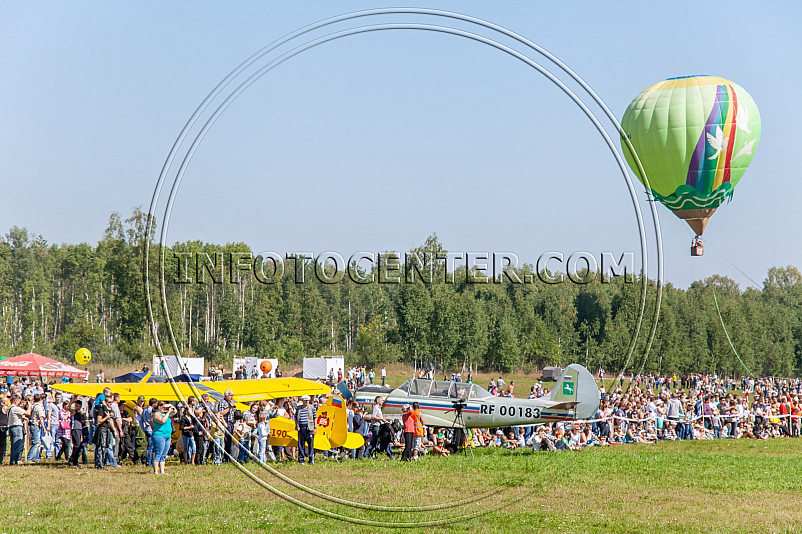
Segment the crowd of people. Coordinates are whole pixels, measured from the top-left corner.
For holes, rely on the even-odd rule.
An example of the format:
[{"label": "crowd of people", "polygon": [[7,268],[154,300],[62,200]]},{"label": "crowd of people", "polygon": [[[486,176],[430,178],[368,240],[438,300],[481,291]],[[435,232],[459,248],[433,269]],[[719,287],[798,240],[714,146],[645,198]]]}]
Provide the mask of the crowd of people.
[{"label": "crowd of people", "polygon": [[[247,410],[239,410],[230,389],[217,402],[204,393],[201,398],[189,397],[186,403],[173,403],[139,397],[136,403],[125,403],[107,387],[94,398],[67,395],[52,389],[42,380],[26,378],[0,387],[0,463],[8,453],[11,464],[38,463],[43,457],[78,467],[88,464],[87,450],[92,452],[94,468],[118,467],[123,460],[149,466],[155,474],[165,474],[165,460],[171,453],[187,464],[196,465],[240,460],[315,462],[316,452],[313,446],[319,409],[327,396],[276,399],[248,403]],[[348,431],[362,434],[365,445],[353,450],[317,451],[317,455],[340,460],[385,456],[413,461],[424,455],[450,456],[464,446],[544,450],[579,450],[586,447],[655,442],[664,440],[759,439],[800,436],[802,413],[802,382],[797,379],[735,379],[700,374],[684,376],[636,376],[618,381],[608,392],[601,382],[599,410],[589,421],[564,421],[521,427],[459,430],[429,427],[417,404],[404,407],[401,419],[386,417],[382,411],[384,399],[380,394],[368,408],[347,400]],[[270,421],[278,416],[293,420],[298,434],[297,446],[270,446]],[[363,368],[352,368],[332,378],[332,385],[343,378],[353,388],[372,383],[376,374]],[[500,377],[487,385],[493,395],[515,397],[514,382],[507,383]],[[529,398],[540,398],[549,394],[540,382],[531,387]],[[431,372],[422,369],[421,377]],[[461,380],[455,373],[450,379]]]},{"label": "crowd of people", "polygon": [[[759,379],[743,378],[739,381],[728,377],[696,374],[685,376],[633,376],[628,382],[621,380],[607,393],[603,384],[600,388],[601,403],[596,413],[591,420],[542,425],[518,430],[515,435],[519,446],[530,446],[540,450],[578,450],[583,447],[637,443],[652,443],[663,440],[762,439],[799,436],[802,416],[802,382],[798,379],[765,378]],[[535,385],[529,398],[541,397],[548,392]]]}]

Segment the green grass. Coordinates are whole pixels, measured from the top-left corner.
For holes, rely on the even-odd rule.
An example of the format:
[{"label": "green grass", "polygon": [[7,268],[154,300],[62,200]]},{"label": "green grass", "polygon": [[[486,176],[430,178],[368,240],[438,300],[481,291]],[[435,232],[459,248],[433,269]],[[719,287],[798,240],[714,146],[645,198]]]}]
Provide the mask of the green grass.
[{"label": "green grass", "polygon": [[[349,499],[383,505],[418,505],[440,503],[496,490],[501,492],[474,505],[438,512],[392,513],[358,510],[305,495],[253,464],[247,464],[260,478],[293,496],[336,513],[377,521],[423,521],[487,511],[484,515],[445,526],[411,529],[406,532],[640,532],[784,532],[802,529],[802,458],[802,440],[780,439],[769,441],[726,441],[661,443],[654,445],[628,445],[562,453],[486,450],[477,451],[476,459],[462,455],[450,458],[427,458],[411,464],[381,460],[338,463],[320,458],[315,466],[281,465],[280,471],[318,490]],[[350,524],[320,516],[275,497],[232,466],[187,467],[168,462],[169,477],[155,477],[143,467],[126,466],[98,472],[92,469],[74,470],[52,464],[0,468],[0,497],[3,501],[0,532],[221,532],[337,532],[360,533],[377,532],[377,527]]]}]

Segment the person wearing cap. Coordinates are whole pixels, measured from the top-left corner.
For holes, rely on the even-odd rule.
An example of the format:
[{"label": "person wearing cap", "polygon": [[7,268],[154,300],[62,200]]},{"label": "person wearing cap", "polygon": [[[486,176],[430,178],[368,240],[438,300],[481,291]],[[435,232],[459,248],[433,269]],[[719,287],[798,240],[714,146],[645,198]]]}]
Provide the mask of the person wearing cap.
[{"label": "person wearing cap", "polygon": [[144,407],[140,418],[142,429],[144,432],[147,441],[145,455],[145,462],[146,466],[151,467],[152,465],[154,448],[153,431],[153,423],[152,419],[156,404],[158,403],[158,399],[152,398],[148,400],[148,405]]},{"label": "person wearing cap", "polygon": [[295,417],[296,429],[298,433],[298,457],[299,463],[303,464],[306,457],[309,458],[308,464],[314,464],[314,437],[316,430],[316,410],[314,406],[310,404],[310,395],[304,395],[300,398],[301,404],[296,411]]},{"label": "person wearing cap", "polygon": [[133,460],[134,464],[140,463],[144,464],[148,462],[147,454],[148,438],[143,426],[143,415],[145,408],[145,396],[139,395],[136,404],[133,409],[133,422],[134,420],[133,437],[134,453]]},{"label": "person wearing cap", "polygon": [[97,469],[104,469],[106,458],[106,451],[109,447],[111,440],[111,426],[110,419],[112,414],[107,404],[106,395],[102,393],[97,396],[94,412],[94,417],[96,426],[94,436],[95,453],[94,456],[94,467]]},{"label": "person wearing cap", "polygon": [[223,461],[227,462],[232,454],[234,422],[235,403],[233,397],[233,390],[227,389],[224,394],[224,398],[217,403],[216,412],[227,424],[227,432],[225,432]]},{"label": "person wearing cap", "polygon": [[419,460],[419,451],[426,452],[422,445],[422,440],[426,433],[425,426],[422,413],[420,411],[418,402],[413,402],[412,406],[411,417],[414,423],[414,441],[412,457],[413,460]]}]

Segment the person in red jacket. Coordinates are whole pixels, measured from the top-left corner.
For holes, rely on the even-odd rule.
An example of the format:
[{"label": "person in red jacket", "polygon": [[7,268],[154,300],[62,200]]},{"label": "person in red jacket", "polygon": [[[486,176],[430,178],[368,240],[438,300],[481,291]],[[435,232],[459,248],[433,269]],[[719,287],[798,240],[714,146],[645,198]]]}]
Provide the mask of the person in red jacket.
[{"label": "person in red jacket", "polygon": [[404,444],[404,450],[401,457],[402,462],[411,460],[413,454],[415,431],[415,421],[412,415],[413,411],[409,404],[405,404],[403,407],[402,420],[403,424]]}]

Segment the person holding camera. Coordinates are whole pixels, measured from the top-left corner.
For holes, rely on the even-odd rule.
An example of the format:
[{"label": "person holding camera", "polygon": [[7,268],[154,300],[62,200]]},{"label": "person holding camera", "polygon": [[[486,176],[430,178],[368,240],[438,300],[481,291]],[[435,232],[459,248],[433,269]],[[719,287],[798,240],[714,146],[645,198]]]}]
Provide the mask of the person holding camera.
[{"label": "person holding camera", "polygon": [[11,398],[11,405],[7,408],[8,422],[8,431],[10,436],[11,446],[10,465],[17,465],[21,460],[22,453],[24,448],[24,426],[28,417],[31,415],[31,406],[22,407],[22,397],[18,394],[13,394]]},{"label": "person holding camera", "polygon": [[93,442],[95,447],[94,462],[95,469],[104,469],[106,461],[106,451],[110,447],[112,430],[110,419],[113,415],[108,405],[110,401],[103,393],[97,395],[95,403],[94,410],[95,429]]},{"label": "person holding camera", "polygon": [[190,465],[194,464],[196,451],[196,443],[194,438],[195,424],[190,406],[184,406],[182,410],[182,414],[179,421],[179,426],[181,430],[184,460],[185,464]]},{"label": "person holding camera", "polygon": [[216,410],[218,416],[224,420],[227,426],[226,432],[224,432],[224,449],[225,453],[222,460],[227,462],[232,455],[234,424],[234,414],[236,410],[233,391],[229,389],[224,392],[224,398],[217,403]]},{"label": "person holding camera", "polygon": [[85,446],[83,436],[86,423],[86,417],[83,411],[83,405],[81,401],[74,398],[71,407],[70,432],[70,436],[72,444],[70,457],[68,461],[68,466],[78,467],[78,461],[82,454],[84,455],[84,463],[86,463],[85,454]]},{"label": "person holding camera", "polygon": [[154,475],[166,475],[164,470],[166,458],[170,445],[170,441],[173,429],[171,417],[177,413],[176,409],[173,405],[163,401],[159,401],[156,405],[152,418],[154,448],[154,456],[153,461]]},{"label": "person holding camera", "polygon": [[0,396],[0,465],[2,465],[7,449],[8,417],[9,399],[4,391]]}]

